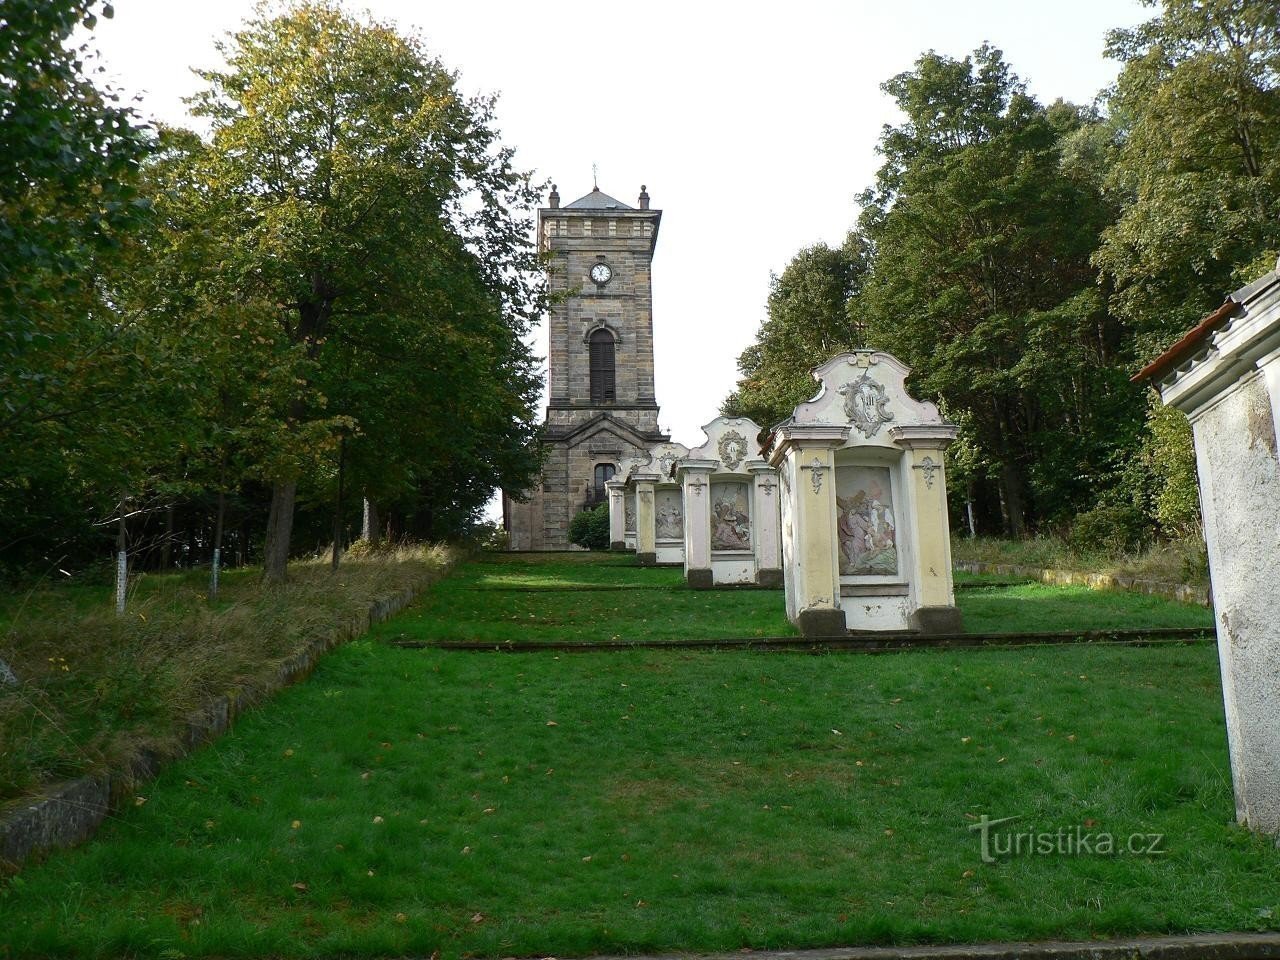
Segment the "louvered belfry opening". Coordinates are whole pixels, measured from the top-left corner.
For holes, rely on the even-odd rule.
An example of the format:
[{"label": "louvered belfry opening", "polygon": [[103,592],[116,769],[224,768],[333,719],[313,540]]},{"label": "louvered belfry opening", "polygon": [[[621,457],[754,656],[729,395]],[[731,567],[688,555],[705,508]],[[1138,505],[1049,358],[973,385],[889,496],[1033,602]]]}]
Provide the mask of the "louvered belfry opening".
[{"label": "louvered belfry opening", "polygon": [[590,336],[589,346],[591,401],[597,404],[616,402],[615,353],[615,341],[609,330],[595,330]]}]

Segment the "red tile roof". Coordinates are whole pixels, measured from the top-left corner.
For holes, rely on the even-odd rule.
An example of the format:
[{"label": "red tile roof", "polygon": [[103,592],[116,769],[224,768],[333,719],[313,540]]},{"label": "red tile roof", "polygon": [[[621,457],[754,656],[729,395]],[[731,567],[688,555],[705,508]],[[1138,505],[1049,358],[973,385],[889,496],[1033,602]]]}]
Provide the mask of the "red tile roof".
[{"label": "red tile roof", "polygon": [[1213,332],[1225,325],[1239,307],[1239,303],[1233,298],[1228,298],[1218,309],[1205,318],[1172,346],[1132,377],[1130,381],[1135,383],[1158,378],[1194,353]]}]

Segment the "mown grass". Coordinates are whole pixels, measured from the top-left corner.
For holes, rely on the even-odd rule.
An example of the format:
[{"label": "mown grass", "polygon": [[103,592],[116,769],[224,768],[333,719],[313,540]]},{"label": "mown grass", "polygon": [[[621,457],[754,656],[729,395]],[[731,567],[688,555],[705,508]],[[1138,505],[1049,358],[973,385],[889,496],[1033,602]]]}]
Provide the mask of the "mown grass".
[{"label": "mown grass", "polygon": [[[798,635],[786,617],[782,590],[693,590],[685,587],[680,569],[638,567],[628,555],[574,555],[491,554],[479,562],[464,564],[453,576],[437,585],[412,613],[379,630],[378,636],[413,642],[463,641],[502,644],[512,642],[579,642],[779,637]],[[1155,627],[1212,627],[1212,612],[1194,606],[1142,595],[1036,584],[973,587],[956,593],[967,631],[976,632],[1030,632]]]},{"label": "mown grass", "polygon": [[957,603],[963,613],[966,632],[1024,633],[1049,631],[1131,629],[1177,627],[1198,627],[1213,630],[1214,618],[1212,609],[1158,597],[1126,592],[1097,590],[1076,586],[1055,586],[1038,583],[974,587],[957,591]]},{"label": "mown grass", "polygon": [[[508,655],[401,650],[365,639],[331,654],[312,678],[245,719],[230,736],[170,768],[92,843],[23,872],[0,896],[0,952],[6,955],[143,956],[527,956],[1117,935],[1273,927],[1280,912],[1280,853],[1235,826],[1216,660],[1212,646],[912,652],[885,656],[643,652]],[[1019,856],[983,864],[972,824],[982,815],[1019,817],[1023,826],[1164,835],[1162,856]]]},{"label": "mown grass", "polygon": [[294,562],[287,586],[266,591],[255,568],[226,571],[217,604],[208,603],[206,572],[141,576],[132,582],[126,615],[115,615],[112,590],[104,586],[61,586],[0,596],[0,653],[22,681],[20,687],[0,687],[0,810],[47,782],[118,764],[134,748],[143,744],[163,756],[175,752],[186,714],[236,684],[269,674],[274,665],[368,608],[370,601],[409,586],[422,586],[441,575],[452,557],[444,548],[409,547],[363,556],[349,556],[335,575],[324,560]]},{"label": "mown grass", "polygon": [[782,591],[749,590],[701,591],[686,588],[680,568],[639,567],[629,555],[542,556],[534,554],[494,554],[465,565],[421,600],[410,617],[397,618],[388,636],[417,641],[480,641],[498,644],[515,641],[552,641],[663,640],[794,635],[796,631],[786,618]]}]

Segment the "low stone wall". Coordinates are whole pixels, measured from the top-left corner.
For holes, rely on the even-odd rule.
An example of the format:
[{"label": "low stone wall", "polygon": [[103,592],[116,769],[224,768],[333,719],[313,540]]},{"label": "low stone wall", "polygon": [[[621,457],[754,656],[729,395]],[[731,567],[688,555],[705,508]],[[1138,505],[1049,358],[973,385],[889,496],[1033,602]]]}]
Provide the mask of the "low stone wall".
[{"label": "low stone wall", "polygon": [[1086,586],[1092,589],[1113,590],[1141,593],[1211,607],[1212,601],[1210,591],[1204,587],[1113,575],[995,563],[974,562],[953,564],[955,571],[977,574],[992,574],[1004,576],[1030,577],[1046,584]]},{"label": "low stone wall", "polygon": [[301,651],[280,662],[273,673],[255,683],[236,687],[188,715],[178,751],[164,754],[140,747],[120,768],[48,786],[37,795],[21,802],[0,818],[0,859],[15,865],[36,854],[53,848],[73,846],[91,837],[111,811],[131,801],[139,785],[155,777],[163,764],[186,754],[226,732],[238,716],[285,687],[306,678],[325,654],[347,641],[358,637],[407,606],[418,593],[409,588],[373,602],[365,613],[339,624],[325,636],[315,638]]}]

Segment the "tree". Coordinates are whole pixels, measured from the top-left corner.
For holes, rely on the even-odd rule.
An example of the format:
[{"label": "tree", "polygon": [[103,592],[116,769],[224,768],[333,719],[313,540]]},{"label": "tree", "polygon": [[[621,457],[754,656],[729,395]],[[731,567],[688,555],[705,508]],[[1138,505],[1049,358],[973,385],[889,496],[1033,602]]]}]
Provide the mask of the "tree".
[{"label": "tree", "polygon": [[884,159],[874,186],[863,194],[862,230],[872,243],[871,268],[855,308],[866,315],[869,344],[892,351],[914,368],[915,390],[945,403],[950,414],[963,422],[981,470],[974,480],[995,482],[1006,532],[1021,536],[1029,523],[1070,514],[1115,469],[1116,446],[1133,446],[1142,408],[1140,395],[1128,385],[1116,351],[1121,334],[1096,286],[1090,255],[1114,214],[1079,154],[1081,131],[1098,122],[1091,113],[1061,102],[1046,109],[1030,97],[997,50],[986,45],[959,62],[933,53],[884,85],[906,116],[902,123],[884,130],[879,147]]},{"label": "tree", "polygon": [[[96,87],[85,74],[90,60],[87,44],[73,49],[66,44],[78,24],[93,28],[99,4],[86,0],[11,0],[5,4],[0,39],[0,411],[0,549],[9,571],[38,558],[51,566],[60,559],[50,551],[74,550],[76,541],[90,542],[108,504],[118,502],[128,473],[138,466],[138,434],[146,428],[133,417],[146,373],[138,329],[111,298],[121,246],[149,215],[148,202],[137,193],[137,171],[153,145],[150,133],[112,91]],[[103,16],[111,16],[110,4],[100,6]]]},{"label": "tree", "polygon": [[1222,302],[1224,294],[1273,267],[1280,248],[1280,7],[1270,0],[1163,0],[1161,14],[1136,28],[1109,33],[1107,52],[1125,65],[1107,99],[1116,148],[1106,186],[1124,201],[1123,214],[1106,230],[1095,260],[1108,283],[1115,285],[1114,310],[1132,329],[1135,358],[1148,359]]},{"label": "tree", "polygon": [[766,318],[754,343],[743,351],[738,358],[739,382],[722,407],[724,414],[749,418],[762,425],[768,426],[788,416],[796,404],[812,396],[815,387],[810,371],[834,354],[864,345],[861,316],[850,308],[860,288],[868,266],[866,241],[857,233],[851,232],[841,247],[834,249],[820,243],[800,251],[779,276],[772,276]]},{"label": "tree", "polygon": [[[434,447],[413,464],[397,463],[389,473],[415,477],[418,494],[455,452],[443,439],[459,428],[481,426],[480,435],[460,438],[464,452],[475,445],[491,454],[483,471],[470,456],[455,464],[449,507],[461,496],[473,502],[497,472],[505,482],[528,478],[526,448],[532,422],[531,360],[520,339],[540,310],[541,292],[524,213],[536,202],[536,192],[499,142],[492,124],[492,100],[462,98],[453,75],[426,54],[417,38],[400,36],[387,24],[356,21],[329,3],[298,3],[273,18],[261,13],[220,47],[228,69],[200,73],[209,86],[192,100],[193,112],[210,120],[214,135],[197,177],[216,230],[230,239],[233,252],[223,266],[243,296],[273,302],[297,372],[295,388],[280,414],[285,434],[263,471],[273,488],[264,569],[269,581],[284,578],[299,480],[315,473],[332,457],[340,433],[354,439],[363,428],[356,414],[337,413],[321,387],[336,384],[359,352],[362,375],[385,375],[419,404],[409,431],[453,409],[472,415],[438,422]],[[388,366],[407,344],[409,354],[457,374],[437,379],[429,364],[411,384]],[[377,414],[352,389],[343,404],[368,414],[370,431],[396,404],[382,404]],[[440,288],[423,282],[435,265],[464,263]],[[490,399],[481,409],[462,411],[460,405],[480,394]],[[471,390],[453,390],[469,377]]]}]

